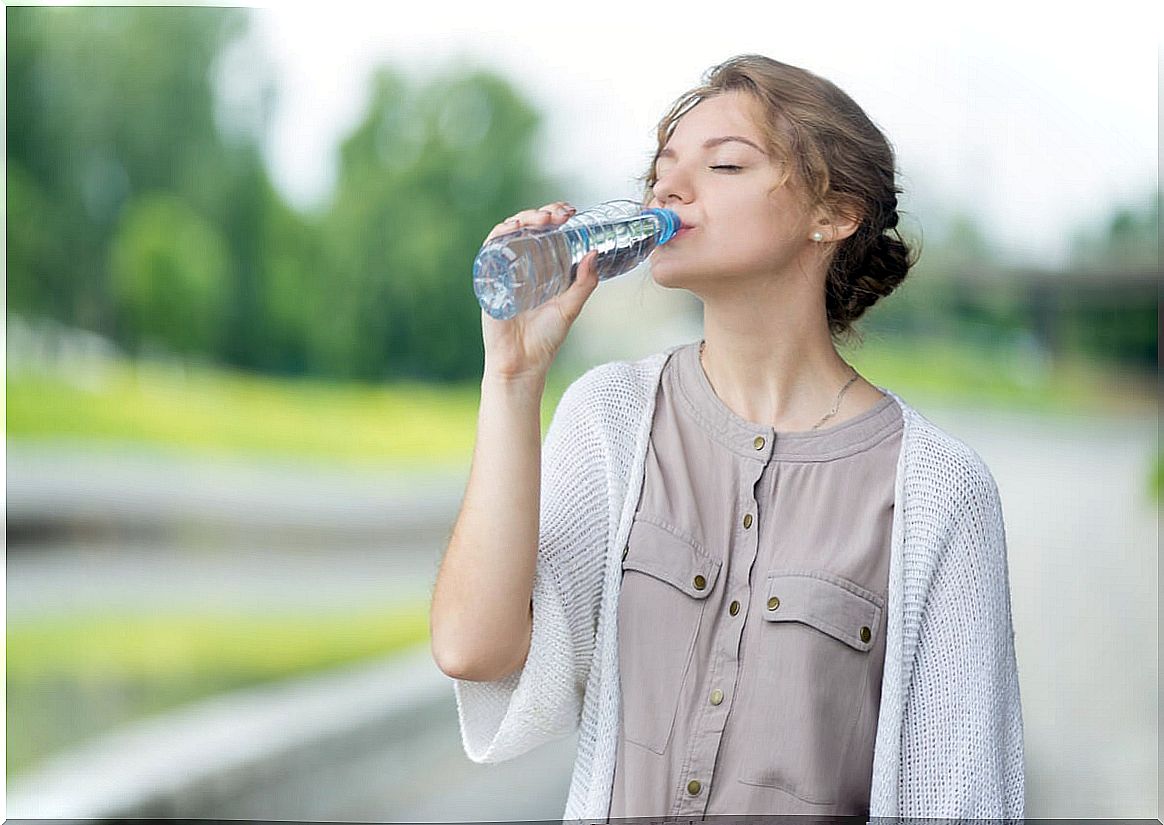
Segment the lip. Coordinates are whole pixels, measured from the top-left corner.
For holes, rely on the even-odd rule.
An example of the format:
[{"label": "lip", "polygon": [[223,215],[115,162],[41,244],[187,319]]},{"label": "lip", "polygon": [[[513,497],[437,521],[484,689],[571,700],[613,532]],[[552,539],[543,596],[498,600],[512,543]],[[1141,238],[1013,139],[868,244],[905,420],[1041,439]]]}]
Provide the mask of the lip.
[{"label": "lip", "polygon": [[677,239],[685,235],[697,227],[687,225],[683,225],[675,234],[672,239]]}]

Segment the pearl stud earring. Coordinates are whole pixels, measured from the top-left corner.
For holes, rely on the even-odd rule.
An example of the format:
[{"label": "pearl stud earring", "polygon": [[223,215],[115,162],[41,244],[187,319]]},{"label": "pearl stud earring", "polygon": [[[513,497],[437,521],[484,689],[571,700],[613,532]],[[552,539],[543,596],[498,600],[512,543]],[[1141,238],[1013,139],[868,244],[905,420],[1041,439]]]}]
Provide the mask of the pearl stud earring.
[{"label": "pearl stud earring", "polygon": [[824,236],[821,232],[817,231],[812,234],[811,238],[813,241],[818,242],[822,241]]}]

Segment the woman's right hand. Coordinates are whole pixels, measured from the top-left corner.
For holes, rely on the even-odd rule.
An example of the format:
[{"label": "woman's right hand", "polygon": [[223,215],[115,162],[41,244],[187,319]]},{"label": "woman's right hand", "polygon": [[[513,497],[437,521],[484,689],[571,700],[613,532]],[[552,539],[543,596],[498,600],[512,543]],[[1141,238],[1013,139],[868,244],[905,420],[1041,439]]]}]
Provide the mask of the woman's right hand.
[{"label": "woman's right hand", "polygon": [[[485,349],[485,375],[504,380],[527,379],[539,382],[543,381],[570,327],[579,315],[584,304],[598,283],[594,261],[598,252],[592,250],[579,262],[574,283],[565,291],[537,307],[521,312],[507,320],[495,319],[482,309],[482,326]],[[486,238],[487,242],[498,236],[526,227],[559,226],[574,214],[574,208],[564,202],[550,203],[538,210],[524,210],[494,228]]]}]

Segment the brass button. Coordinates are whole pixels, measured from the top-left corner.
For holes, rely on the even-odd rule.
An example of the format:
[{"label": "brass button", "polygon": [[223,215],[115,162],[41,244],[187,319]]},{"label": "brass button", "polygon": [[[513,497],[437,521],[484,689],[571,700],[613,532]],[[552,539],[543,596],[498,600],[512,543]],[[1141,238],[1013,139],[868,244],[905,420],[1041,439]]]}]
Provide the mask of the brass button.
[{"label": "brass button", "polygon": [[754,440],[754,446],[757,451],[763,448],[765,444],[765,439],[761,436],[757,436]]},{"label": "brass button", "polygon": [[697,780],[691,780],[687,786],[688,793],[693,796],[698,795],[701,789],[701,783]]},{"label": "brass button", "polygon": [[868,642],[871,637],[871,633],[870,628],[866,626],[862,626],[860,629],[860,637],[863,642]]},{"label": "brass button", "polygon": [[740,607],[740,603],[737,601],[732,601],[729,607],[729,611],[730,615],[734,616],[738,614]]},{"label": "brass button", "polygon": [[724,696],[723,691],[717,688],[712,691],[710,697],[710,703],[713,705],[719,705],[723,700]]},{"label": "brass button", "polygon": [[706,585],[706,580],[704,576],[697,574],[694,578],[693,582],[695,589],[702,591]]},{"label": "brass button", "polygon": [[753,518],[751,514],[746,514],[743,519],[743,525],[746,529],[750,528],[753,522]]},{"label": "brass button", "polygon": [[778,597],[774,596],[768,599],[767,606],[769,610],[774,610],[779,607],[780,601]]},{"label": "brass button", "polygon": [[627,557],[629,550],[629,545],[627,545],[624,549],[622,553],[622,559],[624,562]]}]

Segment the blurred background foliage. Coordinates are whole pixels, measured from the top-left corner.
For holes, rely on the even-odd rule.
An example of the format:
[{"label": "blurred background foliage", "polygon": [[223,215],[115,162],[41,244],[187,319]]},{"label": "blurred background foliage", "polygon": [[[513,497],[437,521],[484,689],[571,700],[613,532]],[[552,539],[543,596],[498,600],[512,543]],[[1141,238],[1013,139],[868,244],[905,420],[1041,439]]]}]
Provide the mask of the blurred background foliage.
[{"label": "blurred background foliage", "polygon": [[379,380],[407,377],[448,382],[478,376],[483,356],[479,315],[466,275],[477,247],[499,217],[552,198],[552,181],[538,168],[535,140],[541,117],[502,77],[485,72],[434,78],[416,88],[387,66],[375,76],[367,115],[342,144],[338,187],[323,214],[299,214],[275,191],[261,158],[261,135],[222,129],[217,121],[211,71],[220,52],[246,30],[246,10],[197,8],[13,8],[8,13],[8,232],[9,312],[54,320],[102,335],[131,355],[167,351],[259,373]]},{"label": "blurred background foliage", "polygon": [[[340,146],[338,182],[329,204],[317,214],[300,214],[279,195],[264,166],[261,145],[274,90],[258,55],[249,67],[267,88],[249,112],[234,111],[231,122],[251,125],[225,129],[212,82],[221,55],[247,31],[247,10],[219,8],[11,8],[8,13],[8,308],[11,313],[50,319],[103,336],[132,356],[163,351],[254,373],[377,381],[405,378],[446,382],[478,378],[483,357],[478,310],[468,285],[468,267],[482,239],[499,217],[561,196],[538,162],[539,113],[505,78],[485,71],[451,71],[416,84],[386,65],[373,76],[367,114]],[[1070,281],[1010,269],[972,219],[957,212],[941,223],[927,219],[922,259],[900,292],[875,307],[864,322],[869,330],[905,335],[991,340],[1030,337],[1053,354],[1083,354],[1146,370],[1157,365],[1158,311],[1154,286],[1158,265],[1159,193],[1148,204],[1118,207],[1105,228],[1078,233],[1075,261],[1100,291],[1078,291]]]}]

